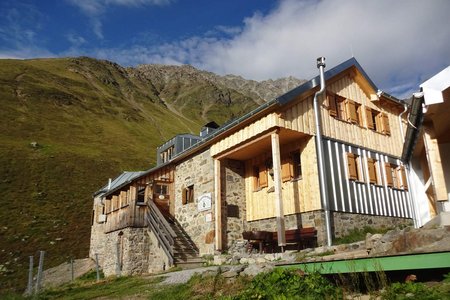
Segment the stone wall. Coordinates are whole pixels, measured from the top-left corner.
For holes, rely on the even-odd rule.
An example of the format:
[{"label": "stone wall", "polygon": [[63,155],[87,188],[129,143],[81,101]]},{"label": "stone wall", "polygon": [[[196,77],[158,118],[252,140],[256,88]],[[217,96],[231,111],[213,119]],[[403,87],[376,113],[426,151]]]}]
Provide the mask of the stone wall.
[{"label": "stone wall", "polygon": [[[175,175],[175,217],[198,248],[200,255],[214,253],[214,241],[206,238],[213,235],[214,229],[214,166],[209,149],[192,157],[176,166]],[[211,209],[204,211],[198,211],[198,197],[207,193],[211,193]],[[183,189],[192,185],[194,186],[194,199],[192,203],[182,204],[182,193]]]},{"label": "stone wall", "polygon": [[228,250],[235,240],[242,239],[242,233],[246,225],[246,212],[245,189],[245,166],[243,162],[234,160],[227,160],[222,163],[222,183],[221,188],[223,205],[222,210],[223,214],[222,219],[222,231],[224,235],[224,244]]},{"label": "stone wall", "polygon": [[[356,228],[362,229],[366,226],[369,226],[373,228],[384,229],[400,227],[412,226],[414,222],[410,219],[404,218],[357,214],[337,212],[332,212],[331,224],[333,233],[333,237],[341,237],[346,235],[352,230]],[[317,242],[319,246],[326,245],[326,233],[324,213],[318,210],[299,214],[289,215],[285,216],[285,229],[294,229],[304,227],[315,227],[317,230]],[[262,230],[275,232],[277,229],[276,222],[276,218],[268,218],[247,223],[247,230]]]},{"label": "stone wall", "polygon": [[91,258],[95,259],[95,254],[98,253],[99,264],[106,276],[117,275],[129,275],[138,274],[161,271],[169,268],[168,258],[160,247],[155,235],[147,228],[127,228],[105,234],[102,229],[103,224],[98,224],[92,227],[90,254]]},{"label": "stone wall", "polygon": [[413,226],[413,220],[406,218],[391,217],[370,215],[358,214],[354,213],[332,212],[332,226],[334,229],[334,237],[341,237],[347,235],[353,229],[357,228],[362,229],[366,226],[379,229],[389,229],[409,226]]}]

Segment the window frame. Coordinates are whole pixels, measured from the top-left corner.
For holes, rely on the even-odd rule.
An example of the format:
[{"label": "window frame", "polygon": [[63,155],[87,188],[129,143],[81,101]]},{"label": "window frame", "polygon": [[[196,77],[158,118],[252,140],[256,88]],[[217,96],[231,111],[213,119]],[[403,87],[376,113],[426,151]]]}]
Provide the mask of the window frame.
[{"label": "window frame", "polygon": [[187,186],[186,187],[182,189],[182,204],[185,205],[192,203],[194,203],[194,184]]}]

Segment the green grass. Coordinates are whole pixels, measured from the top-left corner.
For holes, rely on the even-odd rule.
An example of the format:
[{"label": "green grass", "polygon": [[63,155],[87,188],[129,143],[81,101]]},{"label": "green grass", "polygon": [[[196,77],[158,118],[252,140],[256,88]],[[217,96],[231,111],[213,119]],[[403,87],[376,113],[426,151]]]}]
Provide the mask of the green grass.
[{"label": "green grass", "polygon": [[450,299],[450,283],[447,278],[440,282],[436,282],[432,285],[418,282],[393,283],[389,284],[386,278],[382,279],[382,284],[372,277],[362,278],[358,275],[343,283],[337,283],[316,273],[306,274],[297,270],[281,269],[276,269],[268,273],[262,273],[253,278],[239,276],[232,281],[219,274],[206,276],[195,275],[185,284],[168,285],[160,284],[163,278],[147,277],[112,277],[96,281],[94,272],[65,285],[55,288],[45,290],[28,298],[16,293],[0,294],[0,299],[131,299],[156,299],[160,300],[195,299],[233,299],[237,300],[254,299],[356,299],[355,296],[361,295],[361,291],[374,299],[392,300],[397,299],[427,299],[431,300]]}]

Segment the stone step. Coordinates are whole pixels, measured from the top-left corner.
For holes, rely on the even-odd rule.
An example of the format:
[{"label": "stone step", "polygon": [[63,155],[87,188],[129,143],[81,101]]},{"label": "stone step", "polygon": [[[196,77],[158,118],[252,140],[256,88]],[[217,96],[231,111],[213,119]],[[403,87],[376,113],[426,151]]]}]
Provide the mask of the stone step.
[{"label": "stone step", "polygon": [[203,259],[196,257],[198,258],[194,258],[186,260],[179,260],[175,259],[175,264],[176,266],[181,268],[182,269],[191,269],[203,267],[205,262]]}]

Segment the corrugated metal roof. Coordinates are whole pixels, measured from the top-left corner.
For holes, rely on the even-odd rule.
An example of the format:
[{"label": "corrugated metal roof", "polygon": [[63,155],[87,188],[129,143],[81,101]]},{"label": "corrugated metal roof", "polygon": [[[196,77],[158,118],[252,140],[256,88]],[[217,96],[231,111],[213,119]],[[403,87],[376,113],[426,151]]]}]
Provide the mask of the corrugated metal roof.
[{"label": "corrugated metal roof", "polygon": [[[107,184],[95,193],[94,192],[94,196],[96,196],[100,194],[105,193],[109,191],[113,191],[117,188],[129,182],[138,177],[144,173],[144,171],[140,171],[132,172],[125,171],[113,180],[111,181],[111,185]],[[109,185],[109,190],[108,188]]]},{"label": "corrugated metal roof", "polygon": [[[367,75],[358,62],[354,57],[353,57],[329,70],[324,73],[325,80],[329,79],[351,67],[355,66],[358,70],[364,77],[375,91],[379,90],[378,89],[371,79]],[[277,98],[278,102],[283,105],[291,101],[299,95],[303,93],[320,85],[320,76],[317,76],[312,79],[297,87]]]}]

